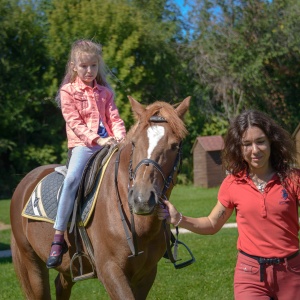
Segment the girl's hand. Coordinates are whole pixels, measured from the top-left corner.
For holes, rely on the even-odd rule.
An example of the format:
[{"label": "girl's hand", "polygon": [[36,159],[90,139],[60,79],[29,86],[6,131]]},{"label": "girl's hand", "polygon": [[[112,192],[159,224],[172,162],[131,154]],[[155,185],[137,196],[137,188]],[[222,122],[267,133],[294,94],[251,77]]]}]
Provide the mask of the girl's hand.
[{"label": "girl's hand", "polygon": [[112,145],[116,144],[116,142],[114,138],[112,137],[109,137],[105,138],[100,138],[97,140],[97,144],[103,147],[103,146],[108,145]]},{"label": "girl's hand", "polygon": [[125,139],[125,137],[118,137],[120,138],[114,137],[114,138],[116,142],[116,143],[120,143],[124,141]]},{"label": "girl's hand", "polygon": [[165,200],[165,202],[164,200],[165,208],[161,203],[158,207],[157,211],[157,215],[160,220],[162,220],[166,219],[166,222],[169,224],[173,224],[171,225],[177,224],[182,217],[182,216],[177,210],[169,201]]}]

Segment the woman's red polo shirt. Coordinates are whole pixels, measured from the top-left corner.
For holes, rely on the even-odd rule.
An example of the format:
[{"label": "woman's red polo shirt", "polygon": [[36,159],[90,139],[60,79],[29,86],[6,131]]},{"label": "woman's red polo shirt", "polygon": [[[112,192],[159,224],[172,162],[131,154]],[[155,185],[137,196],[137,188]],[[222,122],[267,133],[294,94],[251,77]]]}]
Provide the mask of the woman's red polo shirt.
[{"label": "woman's red polo shirt", "polygon": [[237,243],[237,249],[252,255],[269,258],[274,257],[286,257],[296,252],[299,248],[299,244],[298,233],[299,229],[298,214],[298,205],[300,198],[300,170],[296,170],[292,179],[286,179],[284,188],[279,177],[276,173],[265,188],[264,193],[260,193],[250,178],[245,173],[240,177],[229,175],[225,178],[219,190],[218,199],[226,208],[235,208],[236,212],[236,218],[239,235]]}]

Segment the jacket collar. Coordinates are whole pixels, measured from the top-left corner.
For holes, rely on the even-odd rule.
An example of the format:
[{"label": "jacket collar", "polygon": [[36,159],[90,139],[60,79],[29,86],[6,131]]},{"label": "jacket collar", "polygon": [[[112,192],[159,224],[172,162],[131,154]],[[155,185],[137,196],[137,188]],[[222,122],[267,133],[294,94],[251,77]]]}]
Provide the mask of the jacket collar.
[{"label": "jacket collar", "polygon": [[73,84],[74,84],[76,88],[81,90],[94,89],[99,89],[97,90],[101,91],[103,87],[98,84],[97,83],[96,78],[93,82],[94,87],[92,88],[83,83],[83,81],[77,76]]}]

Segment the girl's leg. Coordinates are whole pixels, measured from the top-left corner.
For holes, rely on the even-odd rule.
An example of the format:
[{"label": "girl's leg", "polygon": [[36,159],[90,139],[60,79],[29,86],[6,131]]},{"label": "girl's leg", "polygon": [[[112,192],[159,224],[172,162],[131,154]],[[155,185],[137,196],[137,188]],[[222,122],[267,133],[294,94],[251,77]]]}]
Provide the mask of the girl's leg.
[{"label": "girl's leg", "polygon": [[66,230],[68,222],[72,212],[77,190],[79,186],[81,179],[83,171],[87,162],[93,153],[101,149],[100,145],[92,148],[78,146],[73,149],[66,177],[64,181],[62,190],[58,205],[56,220],[54,226],[55,229],[62,232]]},{"label": "girl's leg", "polygon": [[77,190],[80,183],[83,171],[87,162],[93,153],[101,149],[101,147],[97,146],[90,148],[82,146],[77,147],[73,148],[71,158],[69,162],[67,174],[63,185],[62,190],[59,201],[56,219],[54,226],[56,230],[49,257],[47,263],[47,265],[49,268],[58,266],[61,262],[62,255],[67,251],[63,236],[64,232],[67,228],[67,225],[70,218],[72,212]]}]

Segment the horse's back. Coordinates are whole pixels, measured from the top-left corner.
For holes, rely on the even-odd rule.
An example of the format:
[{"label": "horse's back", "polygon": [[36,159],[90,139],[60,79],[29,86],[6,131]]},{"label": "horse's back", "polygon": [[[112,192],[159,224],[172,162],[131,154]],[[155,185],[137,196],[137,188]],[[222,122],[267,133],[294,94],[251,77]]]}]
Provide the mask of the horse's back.
[{"label": "horse's back", "polygon": [[38,167],[29,172],[21,181],[16,188],[13,194],[11,201],[11,219],[13,219],[14,213],[18,211],[18,212],[22,211],[23,207],[24,207],[25,203],[24,201],[28,200],[34,188],[41,179],[53,171],[55,167],[60,166],[57,164],[52,164],[50,165],[46,165]]}]

